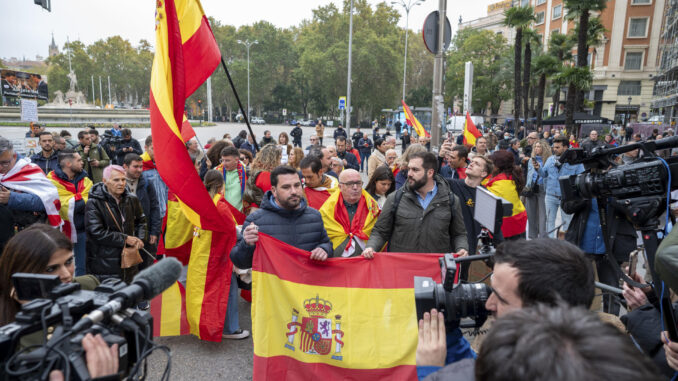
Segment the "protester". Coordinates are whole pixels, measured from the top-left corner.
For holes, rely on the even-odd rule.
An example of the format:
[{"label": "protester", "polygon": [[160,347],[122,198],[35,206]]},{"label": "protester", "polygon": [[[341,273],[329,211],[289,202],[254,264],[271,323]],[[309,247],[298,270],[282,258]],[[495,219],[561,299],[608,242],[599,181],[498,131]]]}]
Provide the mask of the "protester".
[{"label": "protester", "polygon": [[300,171],[299,165],[302,159],[305,157],[303,149],[298,146],[293,148],[293,149],[288,156],[288,161],[287,165]]},{"label": "protester", "polygon": [[307,154],[315,147],[320,147],[318,139],[316,135],[311,135],[310,138],[310,142],[311,144],[306,147],[305,150],[305,154]]},{"label": "protester", "polygon": [[345,138],[343,139],[347,139],[347,133],[345,129],[343,128],[342,124],[339,124],[337,128],[335,130],[333,134],[333,139],[336,141],[339,136],[341,136]]},{"label": "protester", "polygon": [[66,143],[65,139],[60,136],[56,135],[53,134],[54,144],[54,151],[58,152],[64,149],[66,149]]},{"label": "protester", "polygon": [[25,135],[26,138],[35,138],[39,137],[40,134],[45,131],[43,127],[40,125],[36,123],[32,122],[30,122],[29,130]]},{"label": "protester", "polygon": [[[446,180],[457,179],[464,179],[466,176],[466,169],[468,162],[469,150],[463,145],[457,145],[453,147],[451,142],[444,142],[439,153],[439,159],[440,173]],[[442,164],[443,158],[447,160],[448,165],[443,166]]]},{"label": "protester", "polygon": [[334,192],[326,201],[319,210],[323,220],[324,226],[334,248],[333,257],[351,257],[360,255],[379,216],[380,208],[376,202],[362,187],[362,181],[360,173],[353,169],[347,169],[339,175],[339,192]]},{"label": "protester", "polygon": [[337,174],[336,178],[338,179],[339,176],[344,169],[344,167],[343,163],[341,159],[337,157],[332,157],[331,160],[331,167],[330,165],[331,173]]},{"label": "protester", "polygon": [[[247,140],[241,143],[240,149],[245,149],[251,152],[253,156],[257,154],[257,150],[254,144],[255,140],[251,133],[247,135]],[[259,149],[263,148],[259,145]]]},{"label": "protester", "polygon": [[[535,168],[544,180],[545,190],[546,226],[546,230],[550,237],[556,238],[556,229],[555,225],[556,215],[561,203],[561,191],[560,184],[558,180],[560,176],[570,176],[584,172],[584,168],[582,164],[572,165],[568,163],[557,163],[556,159],[568,149],[569,145],[568,139],[563,136],[553,140],[553,155],[547,159],[543,166],[533,162]],[[566,232],[572,218],[572,215],[565,213],[561,209],[562,225],[562,231]]]},{"label": "protester", "polygon": [[308,156],[314,156],[320,159],[322,168],[325,175],[332,178],[336,180],[338,175],[332,171],[331,164],[331,158],[334,156],[328,147],[315,147],[309,151]]},{"label": "protester", "polygon": [[140,249],[144,247],[143,241],[146,237],[146,218],[138,198],[130,193],[125,187],[126,181],[124,168],[116,165],[110,165],[103,170],[104,182],[95,184],[90,192],[90,198],[86,206],[87,256],[87,272],[96,276],[101,280],[113,277],[119,278],[128,283],[132,281],[138,270],[138,264],[125,269],[121,267],[121,253],[125,247]]},{"label": "protester", "polygon": [[525,380],[602,380],[606,381],[635,380],[658,380],[662,379],[653,365],[618,328],[603,322],[594,314],[581,307],[574,308],[562,303],[556,307],[541,305],[516,311],[497,321],[485,338],[475,365],[475,381]]},{"label": "protester", "polygon": [[113,153],[114,159],[113,158],[114,164],[121,165],[123,164],[125,155],[129,153],[135,153],[140,156],[143,152],[140,145],[138,141],[132,138],[130,129],[126,128],[122,130],[122,140],[119,146],[110,148]]},{"label": "protester", "polygon": [[353,153],[347,151],[347,140],[345,136],[340,136],[335,139],[335,141],[337,152],[337,157],[341,160],[344,167],[350,169],[359,170],[360,166],[359,161]]},{"label": "protester", "polygon": [[290,133],[290,134],[293,138],[293,143],[294,147],[301,147],[302,141],[303,131],[299,122],[297,122],[295,126]]},{"label": "protester", "polygon": [[318,120],[316,125],[315,127],[316,135],[318,139],[320,145],[323,145],[324,130],[325,128],[322,122],[323,121]]},{"label": "protester", "polygon": [[280,165],[281,157],[281,150],[275,145],[269,145],[261,148],[259,152],[252,163],[250,172],[246,184],[246,188],[243,197],[245,211],[249,208],[257,208],[261,204],[264,194],[271,188],[270,175],[273,170]]},{"label": "protester", "polygon": [[[201,178],[204,178],[206,172],[210,169],[215,169],[219,164],[221,160],[221,151],[225,148],[229,146],[233,146],[235,145],[225,140],[219,140],[210,147],[202,158],[200,164],[200,169],[199,173]],[[195,156],[200,156],[196,153],[194,153]]]},{"label": "protester", "polygon": [[388,242],[387,252],[431,253],[448,253],[453,252],[463,255],[468,254],[468,243],[459,199],[450,190],[448,183],[437,174],[437,159],[432,153],[420,152],[411,156],[408,163],[408,182],[402,189],[388,196],[381,215],[363,252],[363,257],[370,258]]},{"label": "protester", "polygon": [[534,143],[531,158],[527,164],[528,169],[527,173],[526,184],[523,193],[528,222],[528,239],[542,238],[547,236],[546,223],[547,218],[546,213],[545,196],[544,181],[535,168],[534,160],[542,167],[545,161],[551,156],[551,151],[546,141],[542,140]]},{"label": "protester", "polygon": [[471,152],[469,152],[468,157],[469,160],[474,158],[477,155],[482,156],[489,157],[489,152],[487,148],[488,146],[487,138],[483,137],[485,136],[481,136],[476,139],[476,145],[473,147]]},{"label": "protester", "polygon": [[304,179],[304,191],[309,207],[318,210],[336,189],[337,191],[338,181],[335,177],[325,175],[321,160],[316,156],[310,155],[305,157],[300,163],[301,172]]},{"label": "protester", "polygon": [[[204,157],[204,153],[199,144],[196,138],[192,138],[187,142],[186,143],[186,147],[189,153],[193,155],[198,155],[201,159],[203,155]],[[125,135],[123,129],[123,141]]]},{"label": "protester", "polygon": [[[355,148],[354,148],[352,140],[348,139],[347,141],[346,139],[346,152],[352,153],[355,156],[359,167],[361,164],[361,158],[359,153],[357,149]],[[359,168],[355,168],[353,169],[359,170]]]},{"label": "protester", "polygon": [[598,139],[598,132],[594,129],[595,130],[591,130],[589,134],[589,138],[584,141],[581,145],[582,148],[588,153],[589,153],[594,149],[605,144]]},{"label": "protester", "polygon": [[373,144],[372,140],[369,138],[367,134],[363,133],[361,138],[356,146],[360,153],[360,160],[361,158],[360,165],[361,165],[360,170],[362,171],[369,168],[368,162],[372,152]]},{"label": "protester", "polygon": [[233,143],[236,148],[240,149],[242,145],[246,140],[247,142],[247,134],[246,130],[241,130],[238,134],[233,140]]},{"label": "protester", "polygon": [[65,148],[74,149],[76,148],[77,144],[72,138],[71,133],[66,130],[62,130],[59,135],[65,140],[66,146]]},{"label": "protester", "polygon": [[289,137],[286,132],[282,132],[279,134],[278,141],[278,145],[280,149],[281,147],[282,153],[281,164],[285,164],[287,163],[289,159],[288,157],[293,148],[292,144],[289,143]]},{"label": "protester", "polygon": [[377,202],[380,208],[383,208],[388,195],[389,195],[395,191],[395,178],[390,168],[383,165],[377,168],[370,179],[365,189]]},{"label": "protester", "polygon": [[141,156],[143,163],[143,169],[142,176],[145,182],[152,184],[155,191],[159,206],[159,213],[161,220],[165,216],[167,207],[168,193],[169,189],[160,176],[158,171],[156,168],[154,158],[154,152],[152,136],[150,134],[145,141],[145,152]]},{"label": "protester", "polygon": [[57,206],[59,202],[59,195],[57,189],[47,178],[39,167],[32,163],[26,158],[19,159],[10,141],[0,136],[0,248],[4,247],[4,245],[14,233],[38,222],[46,222],[55,227],[60,226],[61,220]]},{"label": "protester", "polygon": [[46,131],[43,131],[38,134],[39,141],[38,142],[42,150],[30,157],[32,163],[36,164],[46,174],[58,167],[58,152],[54,148],[54,139],[52,134]]},{"label": "protester", "polygon": [[239,152],[234,146],[228,146],[222,149],[220,164],[215,168],[223,177],[224,188],[222,192],[225,200],[230,207],[234,217],[239,224],[243,223],[245,216],[245,211],[243,203],[243,196],[245,191],[247,179],[247,173],[244,164],[239,161]]},{"label": "protester", "polygon": [[76,149],[76,151],[81,157],[85,164],[84,168],[92,182],[95,183],[101,182],[103,178],[103,168],[109,165],[110,160],[105,150],[91,140],[92,134],[85,130],[78,132],[79,144]]},{"label": "protester", "polygon": [[490,157],[495,167],[491,178],[487,181],[486,186],[488,190],[497,196],[505,199],[513,205],[511,216],[504,217],[501,229],[504,239],[520,239],[525,237],[527,218],[524,205],[521,201],[519,196],[524,187],[524,182],[522,171],[519,166],[515,164],[514,155],[507,151],[500,150],[493,153]]},{"label": "protester", "polygon": [[408,148],[411,143],[411,137],[409,133],[407,128],[406,128],[402,130],[402,135],[400,136],[401,140],[401,145],[403,153],[407,148]]},{"label": "protester", "polygon": [[[249,172],[251,163],[253,162],[253,157],[250,151],[242,149],[239,149],[239,156],[240,160],[245,166],[247,172]],[[293,155],[289,157],[293,158]],[[294,147],[297,148],[299,147]],[[302,153],[303,155],[303,150]]]},{"label": "protester", "polygon": [[[160,214],[160,204],[157,198],[157,193],[153,184],[149,182],[142,176],[143,170],[143,159],[138,155],[131,153],[125,156],[123,168],[125,169],[126,181],[127,190],[133,195],[137,197],[141,205],[144,214],[146,218],[146,229],[148,233],[148,239],[144,241],[144,247],[145,251],[142,255],[143,262],[139,267],[140,271],[152,265],[156,258],[157,247],[162,225],[162,218]],[[142,306],[146,306],[145,302]]]},{"label": "protester", "polygon": [[360,127],[356,127],[355,131],[352,135],[351,141],[352,141],[354,147],[360,147],[360,139],[364,138],[363,137],[363,134],[360,129]]},{"label": "protester", "polygon": [[83,170],[84,162],[78,153],[71,149],[65,149],[59,153],[59,166],[47,176],[58,190],[61,208],[60,213],[61,217],[64,222],[62,229],[64,233],[74,243],[75,263],[75,273],[78,277],[86,274],[86,242],[85,219],[85,208],[93,183],[89,178],[87,172]]},{"label": "protester", "polygon": [[396,190],[400,189],[406,182],[408,177],[408,169],[407,165],[411,157],[416,153],[422,152],[426,152],[426,148],[424,146],[417,143],[413,143],[415,144],[410,145],[396,162],[396,164],[398,167],[398,173],[396,174],[394,173],[396,183],[395,184]]},{"label": "protester", "polygon": [[380,139],[375,140],[374,145],[375,149],[372,153],[368,160],[367,174],[369,178],[377,167],[385,163],[385,158],[384,154],[390,147],[383,139],[379,138]]},{"label": "protester", "polygon": [[302,250],[310,251],[310,259],[318,261],[324,261],[332,251],[332,245],[323,226],[322,217],[318,211],[308,207],[303,195],[301,180],[296,170],[288,166],[280,166],[271,172],[271,189],[264,195],[261,208],[249,215],[243,225],[242,234],[231,252],[230,256],[235,266],[244,269],[251,268],[255,245],[259,238],[258,233],[264,233]]}]

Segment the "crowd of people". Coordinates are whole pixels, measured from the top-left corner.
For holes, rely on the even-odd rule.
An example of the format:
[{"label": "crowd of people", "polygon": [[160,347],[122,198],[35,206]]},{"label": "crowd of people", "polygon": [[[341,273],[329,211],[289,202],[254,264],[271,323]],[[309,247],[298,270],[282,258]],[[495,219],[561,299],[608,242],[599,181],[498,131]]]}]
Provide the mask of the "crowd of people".
[{"label": "crowd of people", "polygon": [[[556,160],[571,146],[591,151],[600,146],[613,146],[643,139],[632,131],[613,129],[601,140],[602,131],[592,130],[582,142],[555,129],[549,131],[518,129],[487,130],[470,145],[460,137],[447,136],[436,155],[430,151],[430,138],[413,136],[405,127],[396,137],[375,127],[368,133],[355,128],[351,137],[340,124],[331,137],[325,135],[324,125],[319,121],[307,147],[302,148],[303,130],[299,124],[275,137],[265,130],[261,142],[246,132],[210,139],[204,148],[195,138],[186,143],[186,151],[220,212],[229,211],[241,227],[230,257],[234,266],[233,285],[237,284],[235,272],[251,268],[259,231],[306,251],[315,261],[360,256],[370,259],[383,252],[476,254],[482,226],[473,219],[478,186],[512,203],[511,214],[503,218],[501,232],[495,232],[495,242],[507,241],[498,246],[491,282],[493,291],[485,306],[499,319],[477,355],[457,327],[445,327],[442,315],[433,309],[421,319],[417,363],[421,379],[546,379],[559,372],[557,379],[593,378],[613,380],[625,369],[643,379],[654,379],[678,369],[678,344],[657,337],[646,358],[621,332],[594,318],[586,309],[600,310],[602,306],[593,306],[595,272],[600,281],[619,288],[620,278],[605,258],[606,246],[595,201],[563,202],[558,177],[582,173],[585,168]],[[12,321],[22,302],[13,293],[10,276],[18,271],[59,275],[62,282],[77,282],[90,289],[111,276],[130,282],[136,273],[157,260],[171,193],[156,170],[152,136],[145,138],[144,147],[126,130],[116,125],[101,136],[93,126],[78,132],[76,142],[66,130],[56,134],[34,124],[25,136],[38,138],[41,151],[30,157],[19,156],[9,140],[0,136],[0,249],[0,326]],[[619,235],[610,250],[621,265],[636,246],[635,228],[620,216]],[[232,287],[223,331],[225,339],[241,339],[250,336],[237,322],[237,287]],[[626,284],[630,311],[652,305],[652,299]],[[612,298],[604,298],[603,311],[618,315],[620,306]],[[618,156],[620,164],[637,158],[637,151]],[[469,266],[461,267],[460,280],[469,281]],[[605,354],[606,344],[623,361]],[[541,327],[540,337],[529,327]],[[540,355],[530,358],[536,345]],[[647,139],[661,138],[658,131]],[[148,309],[148,300],[137,307]]]}]

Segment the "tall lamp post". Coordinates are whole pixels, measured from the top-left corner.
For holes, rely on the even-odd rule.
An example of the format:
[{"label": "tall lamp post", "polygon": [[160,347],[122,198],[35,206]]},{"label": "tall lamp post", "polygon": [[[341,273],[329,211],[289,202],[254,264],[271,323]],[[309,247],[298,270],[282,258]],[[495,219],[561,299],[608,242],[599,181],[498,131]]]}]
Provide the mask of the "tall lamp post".
[{"label": "tall lamp post", "polygon": [[627,127],[629,126],[630,112],[630,106],[632,101],[632,97],[630,95],[627,100],[628,100],[628,103],[626,115],[625,127]]},{"label": "tall lamp post", "polygon": [[403,81],[402,100],[405,101],[406,91],[406,80],[407,58],[408,43],[409,19],[409,13],[411,9],[415,6],[422,4],[426,0],[408,0],[407,2],[404,0],[400,0],[398,1],[392,1],[391,4],[397,6],[402,6],[406,13],[405,40],[404,64],[403,77]]},{"label": "tall lamp post", "polygon": [[250,58],[249,60],[250,52],[250,46],[258,44],[258,40],[251,41],[247,40],[243,41],[241,40],[237,40],[238,43],[246,46],[247,54],[247,118],[248,122],[251,118],[250,117]]}]

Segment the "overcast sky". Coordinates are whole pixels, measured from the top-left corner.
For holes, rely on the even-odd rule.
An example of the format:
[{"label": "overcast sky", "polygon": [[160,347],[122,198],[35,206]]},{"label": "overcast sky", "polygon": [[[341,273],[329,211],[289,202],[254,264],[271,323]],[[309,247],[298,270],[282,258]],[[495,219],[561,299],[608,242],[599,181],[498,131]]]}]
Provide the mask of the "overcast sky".
[{"label": "overcast sky", "polygon": [[[119,34],[136,46],[140,39],[146,39],[154,44],[154,24],[155,0],[52,0],[52,12],[50,13],[35,5],[33,0],[0,0],[0,9],[3,16],[2,29],[0,33],[0,57],[5,58],[34,59],[36,55],[47,56],[52,32],[59,49],[63,47],[67,37],[73,40],[79,40],[88,45],[97,40]],[[207,16],[212,16],[223,23],[237,26],[248,25],[260,20],[266,20],[279,27],[287,27],[299,24],[302,20],[311,18],[313,9],[329,3],[342,4],[337,0],[202,0],[203,7]],[[499,0],[450,1],[448,3],[447,15],[451,22],[454,33],[460,15],[467,21],[486,15],[487,5]],[[438,0],[425,0],[423,4],[412,8],[409,19],[409,27],[413,30],[420,30],[427,14],[438,8]],[[405,27],[404,9],[400,7],[401,15],[400,26]],[[371,4],[378,4],[379,0],[367,0]]]}]

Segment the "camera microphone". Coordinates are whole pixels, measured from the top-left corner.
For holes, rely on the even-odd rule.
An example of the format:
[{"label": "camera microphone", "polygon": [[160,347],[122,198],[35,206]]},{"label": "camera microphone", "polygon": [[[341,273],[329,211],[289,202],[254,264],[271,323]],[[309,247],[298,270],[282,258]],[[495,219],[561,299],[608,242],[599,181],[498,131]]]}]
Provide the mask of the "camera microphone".
[{"label": "camera microphone", "polygon": [[103,320],[109,318],[121,310],[132,307],[136,305],[143,300],[149,300],[160,294],[175,283],[179,278],[182,268],[181,263],[174,258],[169,257],[162,260],[137,274],[131,284],[114,293],[106,304],[88,314],[75,324],[72,330],[74,332],[82,331]]}]

